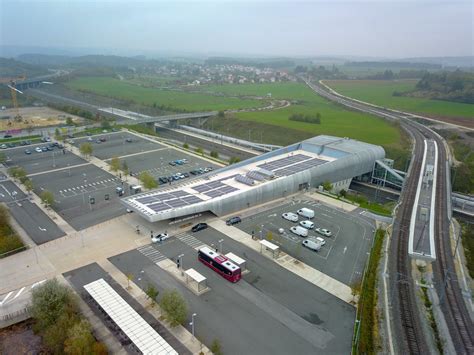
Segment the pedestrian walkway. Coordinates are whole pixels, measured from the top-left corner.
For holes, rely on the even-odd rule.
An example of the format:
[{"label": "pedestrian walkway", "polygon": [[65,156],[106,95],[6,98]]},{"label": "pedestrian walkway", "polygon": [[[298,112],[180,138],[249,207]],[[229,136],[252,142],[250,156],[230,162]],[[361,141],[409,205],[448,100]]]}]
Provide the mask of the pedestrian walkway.
[{"label": "pedestrian walkway", "polygon": [[[336,297],[350,304],[354,304],[355,300],[350,287],[339,281],[309,266],[285,253],[280,251],[280,253],[277,259],[273,259],[265,253],[261,254],[273,260],[281,266]],[[245,232],[232,226],[227,226],[225,222],[217,218],[208,225],[231,238],[261,253],[261,246],[259,241],[253,240],[251,236]]]},{"label": "pedestrian walkway", "polygon": [[98,190],[110,187],[111,186],[116,186],[121,181],[115,177],[113,178],[109,178],[94,182],[65,189],[59,191],[60,194],[66,197],[75,196],[73,195],[81,194],[85,192],[89,192],[89,190]]},{"label": "pedestrian walkway", "polygon": [[139,252],[148,258],[154,263],[157,264],[161,261],[167,258],[167,257],[162,254],[159,250],[155,248],[151,245],[146,245],[138,248],[137,249]]},{"label": "pedestrian walkway", "polygon": [[193,236],[187,233],[180,233],[176,235],[175,236],[175,237],[184,243],[188,245],[197,250],[205,244]]}]

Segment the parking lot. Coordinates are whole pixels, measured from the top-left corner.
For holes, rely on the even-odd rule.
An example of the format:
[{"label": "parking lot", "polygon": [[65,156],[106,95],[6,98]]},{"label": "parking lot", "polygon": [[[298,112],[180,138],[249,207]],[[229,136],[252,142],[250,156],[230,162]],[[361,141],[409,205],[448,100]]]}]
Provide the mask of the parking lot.
[{"label": "parking lot", "polygon": [[[66,150],[60,149],[57,147],[50,147],[51,150],[46,151],[36,152],[34,148],[41,147],[45,147],[49,146],[49,143],[44,143],[40,144],[37,144],[3,150],[3,151],[7,157],[7,161],[5,165],[8,167],[17,166],[24,168],[28,175],[56,169],[67,168],[67,167],[86,163],[86,161],[80,157]],[[30,154],[25,154],[26,149],[32,153]]]},{"label": "parking lot", "polygon": [[[355,311],[353,307],[280,267],[272,261],[244,245],[211,228],[196,233],[182,232],[161,243],[143,247],[108,259],[124,273],[133,275],[133,281],[144,290],[150,283],[155,285],[161,294],[167,289],[178,289],[187,301],[189,308],[188,314],[197,313],[195,334],[209,346],[215,338],[220,341],[226,354],[263,353],[281,354],[348,353],[350,349]],[[246,259],[249,272],[237,284],[232,284],[198,261],[195,248],[204,243],[222,248],[223,253],[231,252]],[[155,264],[166,258],[176,260],[179,254],[184,254],[182,261],[184,269],[193,268],[207,278],[207,283],[211,290],[198,297],[171,275]],[[151,254],[149,247],[156,251]],[[189,321],[185,323],[189,330]]]},{"label": "parking lot", "polygon": [[32,203],[22,191],[12,181],[5,181],[0,183],[0,201],[6,204],[10,211],[12,216],[21,226],[33,241],[38,245],[42,244],[61,237],[66,234],[55,224],[53,220],[40,209],[36,204]]},{"label": "parking lot", "polygon": [[[267,238],[270,231],[272,242],[280,246],[283,251],[322,272],[346,284],[350,285],[361,278],[372,242],[375,226],[366,220],[359,217],[357,212],[347,213],[311,200],[296,200],[283,205],[249,217],[243,218],[242,223],[234,225],[242,230],[259,238]],[[314,229],[309,231],[307,239],[291,233],[290,228],[299,224],[282,218],[282,213],[289,212],[295,212],[304,207],[315,210],[315,217],[311,220],[316,224],[314,228],[321,227],[331,231],[332,237],[326,237],[316,233]],[[303,247],[302,241],[306,239],[315,240],[316,236],[324,239],[326,243],[318,252]],[[299,215],[299,222],[306,219]],[[283,235],[279,231],[280,227],[284,229]]]},{"label": "parking lot", "polygon": [[[74,144],[78,148],[83,142],[91,142],[93,149],[93,155],[100,159],[105,160],[117,156],[121,156],[134,154],[164,148],[166,148],[160,144],[137,136],[129,133],[120,131],[121,132],[113,132],[95,135],[89,137],[77,138],[73,138]],[[100,143],[96,142],[101,138],[105,138],[105,141]],[[127,139],[132,141],[127,143]]]},{"label": "parking lot", "polygon": [[[121,180],[107,172],[91,164],[81,166],[54,172],[35,175],[31,177],[34,187],[34,191],[39,195],[44,190],[50,191],[54,194],[55,202],[53,206],[54,210],[60,214],[71,226],[77,230],[81,230],[126,213],[125,209],[119,202],[119,198],[115,191],[116,186],[124,187],[125,194],[128,194],[129,190],[126,183],[122,184]],[[94,203],[90,203],[92,198]]]}]

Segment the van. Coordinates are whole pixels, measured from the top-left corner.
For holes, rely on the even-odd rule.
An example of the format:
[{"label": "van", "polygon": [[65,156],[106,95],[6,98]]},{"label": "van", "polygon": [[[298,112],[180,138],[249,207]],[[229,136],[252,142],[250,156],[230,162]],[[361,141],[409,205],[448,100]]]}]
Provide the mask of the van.
[{"label": "van", "polygon": [[307,237],[308,235],[308,229],[305,228],[300,226],[294,226],[290,228],[290,231],[295,234],[302,237]]},{"label": "van", "polygon": [[142,191],[142,187],[139,185],[132,185],[131,187],[130,185],[130,190],[135,194],[136,194]]},{"label": "van", "polygon": [[321,244],[311,240],[304,240],[302,243],[303,246],[311,250],[315,251],[319,251],[321,248]]},{"label": "van", "polygon": [[297,211],[297,214],[306,218],[310,218],[310,219],[314,217],[315,215],[314,211],[310,209],[306,208],[302,208]]}]

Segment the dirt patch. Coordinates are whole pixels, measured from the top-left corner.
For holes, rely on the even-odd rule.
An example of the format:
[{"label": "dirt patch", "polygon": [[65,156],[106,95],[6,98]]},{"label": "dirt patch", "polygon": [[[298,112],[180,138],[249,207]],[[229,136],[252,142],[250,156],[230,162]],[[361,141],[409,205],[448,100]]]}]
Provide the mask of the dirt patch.
[{"label": "dirt patch", "polygon": [[425,116],[440,121],[444,122],[458,125],[463,127],[470,128],[474,129],[474,118],[453,117],[447,117],[428,115],[425,114]]},{"label": "dirt patch", "polygon": [[22,322],[0,330],[0,354],[5,355],[30,354],[46,354],[48,353],[42,342],[41,337],[35,335],[32,329],[33,322],[31,319],[26,321]]},{"label": "dirt patch", "polygon": [[22,121],[18,122],[13,119],[17,112],[13,109],[9,109],[0,111],[0,130],[21,129],[25,129],[37,127],[53,126],[60,124],[65,124],[67,118],[70,116],[74,123],[79,123],[83,122],[83,118],[66,113],[47,107],[27,107],[19,109],[19,112],[22,117]]}]

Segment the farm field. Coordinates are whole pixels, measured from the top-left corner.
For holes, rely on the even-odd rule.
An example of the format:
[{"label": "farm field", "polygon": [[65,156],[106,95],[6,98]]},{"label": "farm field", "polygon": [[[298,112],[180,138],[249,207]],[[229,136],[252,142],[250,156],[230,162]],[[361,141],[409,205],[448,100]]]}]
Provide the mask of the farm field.
[{"label": "farm field", "polygon": [[116,79],[107,77],[83,77],[71,81],[66,84],[69,88],[91,92],[101,95],[142,103],[150,106],[154,104],[164,107],[168,110],[200,111],[251,108],[265,106],[266,101],[262,100],[244,100],[237,98],[222,97],[197,93],[187,93],[179,91],[173,91],[142,87]]},{"label": "farm field", "polygon": [[422,98],[407,97],[399,96],[393,96],[393,91],[404,92],[414,90],[417,80],[400,80],[396,81],[376,80],[333,80],[331,81],[323,81],[329,86],[341,94],[385,107],[407,111],[422,114],[436,118],[449,117],[470,118],[474,119],[474,105]]}]

